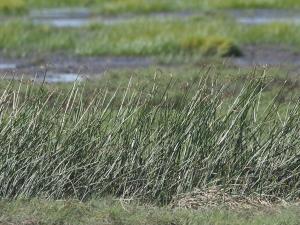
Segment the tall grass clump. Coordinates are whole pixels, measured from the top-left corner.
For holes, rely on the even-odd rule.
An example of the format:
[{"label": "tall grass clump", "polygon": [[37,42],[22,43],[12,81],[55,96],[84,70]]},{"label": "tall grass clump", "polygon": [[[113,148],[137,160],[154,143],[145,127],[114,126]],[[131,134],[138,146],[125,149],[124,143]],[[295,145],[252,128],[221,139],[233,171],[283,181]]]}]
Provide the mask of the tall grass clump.
[{"label": "tall grass clump", "polygon": [[26,6],[24,0],[1,0],[0,3],[0,14],[3,13],[11,13],[24,12],[26,10]]},{"label": "tall grass clump", "polygon": [[110,95],[104,90],[95,91],[93,97],[86,98],[82,87],[76,85],[67,93],[56,93],[41,87],[37,94],[29,84],[27,87],[8,85],[2,93],[0,99],[0,198],[43,197],[55,199],[74,197],[82,200],[94,196],[137,197],[161,203],[169,202],[173,195],[190,191],[195,188],[220,187],[230,194],[274,196],[286,199],[295,199],[300,197],[300,104],[298,99],[282,112],[275,99],[267,106],[262,103],[266,84],[263,79],[247,81],[236,97],[230,103],[224,102],[223,97],[226,87],[222,88],[207,79],[202,79],[193,98],[182,97],[181,105],[176,107],[168,100],[167,93],[157,96],[156,86],[148,94],[132,93],[129,88],[122,93],[123,97],[119,104],[115,104],[117,93]]}]

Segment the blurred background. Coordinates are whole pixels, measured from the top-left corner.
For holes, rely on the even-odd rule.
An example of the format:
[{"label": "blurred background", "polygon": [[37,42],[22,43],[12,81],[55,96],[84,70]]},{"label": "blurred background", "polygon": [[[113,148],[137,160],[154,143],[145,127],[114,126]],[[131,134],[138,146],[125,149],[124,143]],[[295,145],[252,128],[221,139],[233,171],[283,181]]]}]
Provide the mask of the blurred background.
[{"label": "blurred background", "polygon": [[216,70],[220,80],[228,81],[232,78],[241,78],[255,70],[261,71],[267,68],[271,77],[276,80],[274,88],[279,81],[288,80],[292,90],[298,90],[300,62],[299,48],[300,44],[300,2],[296,0],[204,0],[200,1],[196,0],[0,0],[0,72],[5,78],[45,80],[49,83],[67,84],[76,80],[93,80],[93,85],[107,85],[114,86],[127,83],[129,78],[134,76],[138,87],[151,81],[154,73],[162,74],[161,84],[167,81],[166,74],[172,74],[178,82],[179,87],[186,88],[205,73],[208,67],[212,67]]}]

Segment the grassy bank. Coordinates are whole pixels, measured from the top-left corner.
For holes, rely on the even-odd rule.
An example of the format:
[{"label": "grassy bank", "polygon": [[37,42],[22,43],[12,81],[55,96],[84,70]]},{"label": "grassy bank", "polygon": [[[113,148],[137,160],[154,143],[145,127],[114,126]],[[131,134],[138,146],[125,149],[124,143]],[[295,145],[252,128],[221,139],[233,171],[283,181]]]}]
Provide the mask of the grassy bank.
[{"label": "grassy bank", "polygon": [[46,26],[36,26],[18,21],[10,23],[0,27],[0,47],[5,52],[10,54],[14,53],[20,54],[30,52],[41,52],[46,53],[58,51],[62,51],[82,55],[135,55],[140,56],[159,55],[198,54],[214,56],[240,55],[240,51],[234,42],[226,34],[230,31],[219,30],[219,21],[206,25],[206,18],[199,22],[195,21],[173,21],[143,20],[134,21],[123,24],[109,25],[94,25],[80,29],[59,29]]},{"label": "grassy bank", "polygon": [[229,103],[223,100],[226,95],[226,88],[222,91],[219,85],[204,79],[199,84],[193,98],[187,98],[184,93],[174,101],[168,98],[168,92],[161,94],[155,85],[149,92],[137,93],[124,90],[121,94],[123,100],[119,101],[104,91],[97,91],[87,99],[80,87],[75,87],[68,92],[59,94],[43,88],[32,93],[29,85],[25,95],[21,95],[18,88],[7,88],[1,98],[2,106],[1,111],[0,198],[35,197],[39,196],[57,199],[65,198],[88,199],[93,196],[135,197],[162,204],[168,203],[174,195],[198,188],[217,186],[223,189],[229,195],[278,197],[288,200],[299,199],[299,128],[300,122],[299,109],[300,105],[297,99],[281,113],[276,97],[267,108],[263,100],[265,85],[262,79],[249,81]]},{"label": "grassy bank", "polygon": [[139,225],[161,225],[174,224],[179,225],[194,224],[215,225],[219,224],[226,225],[259,225],[263,224],[268,225],[298,225],[300,222],[300,213],[299,208],[294,207],[266,209],[262,211],[254,210],[250,211],[246,210],[231,211],[225,210],[212,210],[198,211],[179,209],[175,209],[154,207],[150,205],[141,205],[133,203],[128,203],[116,200],[103,199],[90,201],[85,203],[81,203],[76,201],[51,201],[34,199],[30,201],[26,200],[12,201],[0,201],[0,223],[4,225],[21,224],[27,224],[36,225],[40,224],[49,225],[64,224],[73,225],[73,224],[80,225],[103,225],[130,225],[134,224]]},{"label": "grassy bank", "polygon": [[110,55],[157,56],[174,56],[184,58],[194,55],[206,56],[238,56],[243,53],[239,46],[246,44],[262,44],[274,45],[283,44],[289,46],[299,46],[299,26],[275,23],[270,25],[250,26],[241,26],[228,19],[218,16],[212,19],[213,15],[192,18],[186,21],[173,21],[169,20],[163,21],[155,19],[142,19],[129,22],[112,25],[93,25],[79,29],[60,29],[47,26],[39,26],[19,21],[9,22],[0,27],[0,47],[3,53],[9,55],[25,55],[33,52],[37,54],[39,53],[48,54],[52,52],[61,52],[80,55]]}]

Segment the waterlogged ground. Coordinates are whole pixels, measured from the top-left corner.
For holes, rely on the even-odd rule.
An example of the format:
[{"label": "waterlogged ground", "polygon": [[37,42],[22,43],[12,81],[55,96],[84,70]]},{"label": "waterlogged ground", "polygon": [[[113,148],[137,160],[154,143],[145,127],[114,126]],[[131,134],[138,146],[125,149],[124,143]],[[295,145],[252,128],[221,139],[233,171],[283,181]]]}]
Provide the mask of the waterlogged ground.
[{"label": "waterlogged ground", "polygon": [[203,65],[212,63],[216,65],[225,63],[228,68],[239,68],[250,69],[254,67],[275,68],[281,67],[288,73],[298,76],[300,73],[300,52],[288,47],[267,45],[245,45],[243,48],[245,53],[240,57],[231,57],[218,60],[201,58],[200,61],[196,59],[190,63],[184,62],[170,62],[168,63],[162,62],[152,57],[141,57],[121,56],[117,57],[107,56],[95,57],[72,56],[60,54],[54,54],[41,57],[31,56],[24,58],[14,58],[0,57],[0,72],[3,77],[9,79],[13,77],[16,79],[30,79],[35,78],[36,81],[45,81],[50,83],[79,81],[103,76],[106,72],[124,69],[129,70],[153,68],[168,68],[175,67],[190,66],[200,70]]},{"label": "waterlogged ground", "polygon": [[[262,9],[246,10],[248,9],[222,10],[198,11],[191,11],[193,10],[186,11],[164,12],[156,12],[145,14],[124,13],[113,15],[106,15],[95,13],[87,8],[51,8],[47,9],[38,9],[30,10],[28,14],[24,16],[24,20],[37,24],[48,25],[61,28],[68,27],[78,28],[94,24],[111,24],[122,23],[145,18],[163,20],[182,20],[193,17],[203,16],[210,12],[226,15],[233,18],[238,23],[248,25],[254,25],[276,23],[283,23],[300,24],[300,19],[299,10]],[[2,22],[7,21],[11,18],[9,17],[2,17]]]},{"label": "waterlogged ground", "polygon": [[[80,27],[96,23],[103,24],[112,24],[125,22],[127,21],[140,19],[145,17],[148,18],[163,20],[170,19],[175,20],[173,19],[182,20],[191,17],[204,16],[206,11],[200,12],[189,11],[173,12],[164,12],[150,13],[146,15],[123,14],[112,16],[103,16],[95,14],[85,8],[79,8],[77,9],[59,9],[37,10],[31,11],[29,19],[36,24],[45,24],[60,27]],[[236,22],[247,25],[255,25],[273,23],[278,23],[276,22],[285,23],[300,24],[300,19],[299,10],[287,10],[271,9],[239,10],[221,10],[215,11],[215,13],[227,15],[233,17]]]},{"label": "waterlogged ground", "polygon": [[275,66],[282,66],[287,65],[299,67],[300,65],[300,52],[296,49],[289,47],[285,46],[281,46],[267,45],[257,44],[259,45],[247,45],[243,46],[243,50],[244,54],[243,57],[238,57],[233,59],[233,64],[241,67],[246,66],[262,66],[266,65]]},{"label": "waterlogged ground", "polygon": [[[106,224],[110,225],[131,224],[177,224],[243,224],[300,225],[298,182],[299,169],[297,164],[299,120],[300,60],[300,2],[295,0],[262,0],[258,1],[230,0],[155,0],[151,1],[129,0],[27,0],[0,0],[0,86],[4,92],[2,98],[3,154],[12,158],[2,160],[4,165],[1,196],[16,200],[0,200],[0,225],[79,224]],[[227,193],[206,189],[174,195],[169,205],[159,207],[150,199],[143,205],[144,196],[148,195],[165,205],[166,196],[173,192],[185,192],[184,186],[190,184],[200,184],[198,177],[203,175],[205,187],[218,182],[226,184]],[[198,111],[182,111],[182,107],[199,90],[203,97],[194,105]],[[85,199],[86,195],[106,196],[103,186],[114,199],[89,199],[83,203],[76,200],[63,201],[63,197]],[[223,112],[237,95],[238,104],[232,108],[232,119],[226,116],[216,120],[217,111]],[[138,102],[146,100],[146,107],[133,110],[127,100],[135,104],[135,95]],[[31,80],[39,84],[32,86],[33,97],[23,101],[23,94],[31,93]],[[141,202],[135,205],[135,184],[141,194]],[[273,130],[269,132],[268,121],[254,126],[263,117],[270,118],[270,126]],[[39,177],[34,168],[39,168],[45,172],[46,176]],[[37,199],[17,200],[18,196],[38,197]],[[108,137],[103,148],[98,143],[104,137]],[[110,160],[116,157],[122,161],[110,165]],[[54,198],[59,201],[38,199],[40,196]],[[12,119],[7,120],[5,116],[11,112],[11,105],[13,110]],[[210,153],[198,150],[209,146],[217,146],[209,148]],[[158,118],[153,123],[149,126],[149,118]],[[86,108],[85,102],[97,101]],[[67,101],[60,104],[65,92]],[[94,100],[95,89],[101,91]],[[221,125],[222,121],[228,121],[228,127]],[[201,161],[204,157],[203,166],[195,167]],[[117,199],[119,194],[130,199]],[[141,180],[146,182],[144,187],[139,187]],[[106,100],[113,103],[104,108]],[[55,103],[64,107],[56,110]],[[216,180],[205,184],[207,178]],[[213,140],[223,140],[214,145]],[[238,152],[243,147],[243,155]]]},{"label": "waterlogged ground", "polygon": [[[25,39],[18,49],[24,49],[22,53],[17,50],[18,54],[14,56],[7,56],[7,52],[13,52],[17,42],[12,43],[12,50],[8,49],[4,38],[0,62],[0,72],[9,78],[22,76],[40,79],[47,70],[46,82],[67,82],[84,79],[83,77],[91,77],[100,76],[105,72],[112,69],[131,69],[158,66],[161,58],[168,62],[168,66],[173,65],[182,66],[191,60],[186,60],[190,54],[195,55],[195,50],[201,52],[201,63],[207,58],[207,62],[212,62],[210,55],[224,54],[223,62],[233,67],[274,66],[282,66],[297,74],[300,69],[300,52],[289,43],[274,39],[273,43],[266,44],[272,35],[265,37],[261,34],[266,29],[266,34],[271,31],[276,39],[276,30],[282,35],[287,26],[287,36],[293,27],[297,27],[300,22],[299,10],[283,9],[242,9],[192,10],[148,12],[147,14],[139,13],[100,14],[86,7],[76,7],[74,8],[43,8],[30,10],[21,16],[1,15],[1,26],[7,27],[2,31],[7,33],[5,29],[11,30],[6,24],[15,23],[17,17],[24,23],[34,24],[37,28],[29,27],[23,30],[29,30],[28,41]],[[208,37],[202,37],[201,30],[195,30],[195,36],[188,36],[176,46],[172,42],[173,34],[176,41],[181,28],[188,26],[192,27],[198,21],[209,26],[202,31],[208,33]],[[216,31],[219,27],[230,34],[231,26],[235,27],[238,47],[241,54],[231,53],[227,55],[226,51],[230,51],[231,42],[223,39],[223,31]],[[47,43],[47,35],[38,39],[46,41],[35,45],[33,41],[36,37],[32,33],[40,33],[39,28],[43,32],[47,32],[52,36],[57,30],[60,41],[52,37]],[[162,29],[141,29],[140,26],[147,26],[148,21],[153,24],[157,23]],[[106,30],[115,29],[110,36],[103,36],[104,43],[100,35],[104,25]],[[238,41],[239,33],[243,34],[248,32],[254,35],[247,41],[247,33],[242,41]],[[123,38],[121,30],[122,25],[126,31],[127,26],[138,34],[125,33]],[[38,52],[49,43],[54,43],[44,50],[48,49],[47,54]],[[57,49],[66,48],[66,52],[70,49],[71,53],[57,53]],[[181,50],[171,50],[181,48],[188,53],[180,54]],[[187,29],[184,33],[191,33],[194,29]],[[83,41],[82,45],[76,46],[78,41]],[[171,37],[167,26],[175,26],[170,29]],[[77,49],[72,53],[73,44]],[[23,32],[17,32],[16,35],[23,35]],[[179,26],[172,21],[179,21]],[[166,27],[165,36],[162,28]],[[133,49],[137,45],[140,50]],[[93,41],[89,47],[89,41]],[[168,56],[171,60],[165,60]],[[258,41],[254,40],[256,35]],[[156,35],[161,32],[161,36]]]},{"label": "waterlogged ground", "polygon": [[31,11],[29,15],[26,19],[36,24],[50,25],[50,26],[63,28],[64,27],[69,27],[78,28],[94,24],[106,24],[111,25],[119,23],[124,23],[145,18],[151,19],[166,20],[180,19],[180,20],[194,16],[198,16],[204,13],[196,13],[191,11],[177,12],[162,12],[150,13],[145,15],[141,14],[129,14],[124,13],[117,15],[106,15],[96,14],[86,8],[75,8],[71,9],[65,8],[66,9],[56,8],[58,9],[53,9],[35,10]]},{"label": "waterlogged ground", "polygon": [[237,22],[242,24],[249,25],[271,24],[272,23],[285,23],[296,24],[294,25],[300,24],[300,17],[299,10],[295,10],[287,9],[289,10],[275,9],[254,9],[252,10],[246,9],[242,10],[230,10],[229,13],[235,18]]},{"label": "waterlogged ground", "polygon": [[107,71],[113,69],[130,69],[143,68],[148,67],[154,63],[151,58],[139,57],[81,57],[62,55],[55,54],[37,58],[38,57],[31,57],[15,59],[8,59],[0,56],[0,73],[4,74],[3,78],[9,78],[13,77],[16,79],[22,77],[25,79],[32,77],[34,77],[36,81],[45,81],[50,83],[79,81],[91,77],[100,76]]}]

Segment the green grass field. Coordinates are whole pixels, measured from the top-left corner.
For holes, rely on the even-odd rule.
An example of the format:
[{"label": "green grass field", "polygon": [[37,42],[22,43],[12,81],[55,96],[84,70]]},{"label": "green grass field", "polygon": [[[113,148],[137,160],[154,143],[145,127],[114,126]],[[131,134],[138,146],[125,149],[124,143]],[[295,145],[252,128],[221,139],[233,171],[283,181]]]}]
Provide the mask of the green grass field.
[{"label": "green grass field", "polygon": [[293,207],[265,209],[261,211],[257,210],[249,211],[250,210],[231,211],[223,209],[217,209],[209,211],[197,211],[181,209],[160,208],[149,205],[144,205],[109,199],[94,200],[84,203],[72,200],[64,201],[53,201],[37,200],[35,199],[30,201],[26,200],[12,201],[0,201],[0,221],[2,225],[11,224],[30,224],[34,225],[41,224],[58,224],[63,225],[68,224],[87,225],[117,225],[121,224],[126,225],[130,225],[134,224],[139,225],[167,225],[171,224],[182,225],[190,224],[217,225],[221,224],[224,225],[259,225],[263,224],[268,225],[297,225],[300,223],[299,208]]}]

